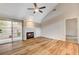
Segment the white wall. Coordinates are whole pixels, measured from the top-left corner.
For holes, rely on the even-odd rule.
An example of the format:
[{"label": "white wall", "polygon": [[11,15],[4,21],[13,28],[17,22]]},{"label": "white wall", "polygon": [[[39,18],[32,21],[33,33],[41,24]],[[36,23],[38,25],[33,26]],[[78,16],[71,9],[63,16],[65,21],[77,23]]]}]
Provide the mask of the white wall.
[{"label": "white wall", "polygon": [[[78,18],[78,4],[76,4],[74,3],[74,4],[68,4],[68,3],[65,3],[65,4],[60,4],[54,8],[56,8],[56,11],[54,12],[52,11],[46,16],[47,18],[44,18],[42,22],[42,36],[48,37],[48,38],[52,38],[52,39],[66,40],[66,21],[67,19]],[[54,16],[54,14],[57,14],[57,15]],[[59,12],[60,14],[57,14]],[[53,13],[55,13],[53,14]],[[50,14],[51,14],[51,15]],[[50,16],[49,15],[50,15]],[[48,17],[49,16],[49,17]]]},{"label": "white wall", "polygon": [[62,41],[65,37],[63,36],[66,35],[62,32],[65,32],[64,27],[64,21],[59,21],[61,22],[58,22],[54,24],[52,24],[48,26],[43,28],[43,32],[42,33],[44,34],[41,34],[45,37],[55,39],[62,39]]},{"label": "white wall", "polygon": [[[42,28],[42,36],[53,39],[65,40],[65,21],[63,19],[56,19],[59,18],[59,15],[57,18],[54,19],[56,20],[51,19],[45,22],[45,24],[43,21]],[[61,15],[60,16],[62,18]]]}]

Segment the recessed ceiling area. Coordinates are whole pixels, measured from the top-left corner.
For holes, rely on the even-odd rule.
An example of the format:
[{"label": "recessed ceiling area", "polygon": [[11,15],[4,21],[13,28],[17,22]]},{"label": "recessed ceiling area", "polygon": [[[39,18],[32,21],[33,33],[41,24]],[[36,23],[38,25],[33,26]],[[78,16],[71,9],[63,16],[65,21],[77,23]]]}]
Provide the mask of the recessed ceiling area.
[{"label": "recessed ceiling area", "polygon": [[44,9],[42,9],[43,13],[38,12],[34,14],[33,15],[33,10],[29,10],[26,8],[32,8],[33,7],[33,3],[0,3],[0,17],[5,17],[17,19],[24,20],[28,20],[30,16],[30,18],[31,18],[36,22],[42,23],[41,22],[46,15],[53,9],[54,9],[54,7],[58,4],[54,3],[37,3],[38,7],[45,6],[47,7]]}]

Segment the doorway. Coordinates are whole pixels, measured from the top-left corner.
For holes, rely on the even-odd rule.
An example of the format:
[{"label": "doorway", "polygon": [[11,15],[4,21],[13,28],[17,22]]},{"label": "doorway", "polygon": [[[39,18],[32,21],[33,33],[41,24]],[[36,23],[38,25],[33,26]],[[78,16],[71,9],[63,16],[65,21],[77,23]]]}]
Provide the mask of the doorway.
[{"label": "doorway", "polygon": [[67,19],[66,22],[66,40],[69,41],[67,42],[78,43],[77,34],[77,19],[75,18],[71,19]]},{"label": "doorway", "polygon": [[0,20],[0,44],[2,44],[16,41],[21,40],[22,40],[22,21],[9,20]]}]

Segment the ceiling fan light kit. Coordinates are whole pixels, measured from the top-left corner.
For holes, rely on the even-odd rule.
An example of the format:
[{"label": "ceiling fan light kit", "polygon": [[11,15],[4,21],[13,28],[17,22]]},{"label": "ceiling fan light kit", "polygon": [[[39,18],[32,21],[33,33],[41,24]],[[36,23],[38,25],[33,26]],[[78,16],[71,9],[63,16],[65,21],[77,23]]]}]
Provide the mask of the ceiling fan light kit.
[{"label": "ceiling fan light kit", "polygon": [[33,11],[34,15],[36,12],[44,13],[43,12],[41,9],[47,8],[45,6],[39,7],[38,7],[36,3],[32,4],[34,5],[34,8],[28,8],[28,10],[33,10],[34,12]]},{"label": "ceiling fan light kit", "polygon": [[33,11],[38,12],[39,12],[39,8],[38,10],[37,8]]}]

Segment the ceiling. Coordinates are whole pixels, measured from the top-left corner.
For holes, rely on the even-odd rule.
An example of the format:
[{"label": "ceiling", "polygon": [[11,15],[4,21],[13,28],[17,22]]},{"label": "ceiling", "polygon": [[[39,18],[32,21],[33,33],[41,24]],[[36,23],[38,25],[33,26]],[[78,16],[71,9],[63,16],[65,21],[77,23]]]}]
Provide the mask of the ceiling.
[{"label": "ceiling", "polygon": [[31,3],[0,3],[0,16],[3,17],[7,17],[17,19],[24,20],[22,19],[29,20],[27,19],[32,18],[35,22],[39,22],[40,23],[47,14],[53,9],[54,9],[54,7],[58,4],[54,3],[37,3],[38,7],[45,6],[47,7],[44,9],[42,9],[43,13],[38,12],[34,14],[33,15],[33,11],[31,10],[26,9],[29,8],[33,7],[33,4]]}]

